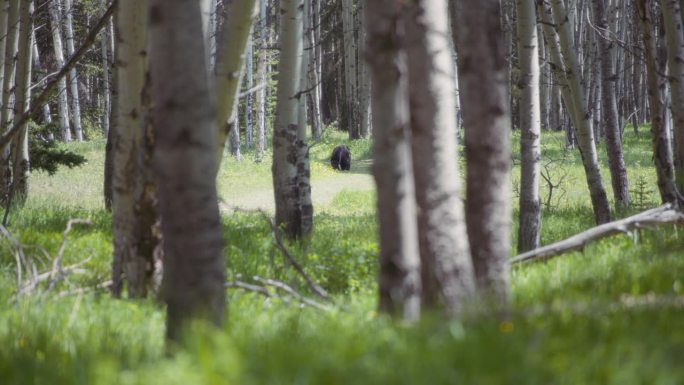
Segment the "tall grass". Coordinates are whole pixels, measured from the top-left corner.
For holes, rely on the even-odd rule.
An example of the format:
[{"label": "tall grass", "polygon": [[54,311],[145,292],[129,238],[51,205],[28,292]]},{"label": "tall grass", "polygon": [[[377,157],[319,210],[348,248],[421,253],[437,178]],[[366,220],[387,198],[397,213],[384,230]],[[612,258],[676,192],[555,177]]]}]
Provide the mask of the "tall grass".
[{"label": "tall grass", "polygon": [[[66,265],[88,259],[86,273],[72,276],[49,294],[15,299],[15,259],[6,240],[0,246],[0,384],[453,384],[676,384],[684,382],[684,328],[684,236],[680,230],[668,227],[600,241],[574,253],[543,263],[512,269],[513,303],[507,317],[468,316],[459,321],[448,321],[430,314],[418,325],[406,326],[376,313],[377,247],[374,191],[341,190],[324,208],[317,208],[315,234],[307,248],[291,247],[310,275],[333,295],[337,305],[329,312],[230,288],[226,325],[219,331],[210,331],[198,324],[188,335],[188,347],[172,356],[164,354],[164,307],[153,300],[141,301],[114,300],[102,291],[66,295],[70,290],[89,287],[108,279],[111,250],[111,216],[101,208],[102,142],[68,145],[90,159],[81,169],[60,171],[55,177],[33,175],[32,195],[25,207],[11,214],[9,228],[41,269],[48,268],[62,241],[62,231],[69,218],[91,218],[93,226],[77,228],[69,237],[64,260]],[[258,213],[235,212],[223,216],[229,279],[249,280],[255,275],[285,280],[306,295],[310,292],[272,244],[269,226]],[[544,210],[542,243],[553,242],[593,226],[593,216],[578,154],[563,148],[561,135],[544,134],[544,158],[559,157],[554,173],[566,173],[565,197]],[[255,165],[247,155],[244,161],[225,160],[219,176],[219,188],[225,200],[267,187],[270,182],[270,159]],[[628,131],[625,138],[626,158],[631,182],[639,175],[655,187],[647,136],[637,137]],[[314,178],[337,178],[327,165],[330,148],[346,142],[341,134],[329,133],[311,151]],[[369,173],[370,141],[358,141],[351,144],[358,166],[353,172]],[[647,198],[650,205],[657,205],[656,191]]]}]

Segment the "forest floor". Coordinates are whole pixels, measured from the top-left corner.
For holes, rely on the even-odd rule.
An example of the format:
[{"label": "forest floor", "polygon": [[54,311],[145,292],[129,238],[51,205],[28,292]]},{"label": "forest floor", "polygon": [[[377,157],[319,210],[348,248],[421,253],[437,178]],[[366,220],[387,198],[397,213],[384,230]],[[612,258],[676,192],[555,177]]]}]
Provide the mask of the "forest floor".
[{"label": "forest floor", "polygon": [[[318,208],[327,206],[332,202],[336,195],[342,192],[365,191],[372,191],[375,187],[372,175],[370,175],[370,159],[355,160],[352,169],[348,172],[335,172],[331,175],[327,173],[324,177],[313,176],[311,184],[313,205]],[[234,195],[229,192],[223,192],[223,197],[220,206],[224,213],[232,212],[236,209],[249,211],[254,210],[259,210],[274,211],[274,193],[272,184],[254,189],[247,194]],[[231,199],[226,199],[225,195],[231,195]],[[223,191],[219,191],[220,195]]]},{"label": "forest floor", "polygon": [[[451,321],[430,313],[411,327],[377,313],[378,244],[374,186],[368,168],[371,143],[367,140],[348,142],[342,133],[330,133],[311,149],[316,229],[306,249],[290,245],[290,251],[311,277],[332,295],[322,310],[300,303],[297,298],[271,289],[271,298],[230,287],[225,327],[217,331],[197,325],[189,332],[185,348],[168,356],[164,344],[164,307],[154,300],[134,301],[112,299],[100,285],[111,278],[111,215],[102,208],[103,141],[67,144],[67,148],[87,156],[88,163],[74,170],[60,170],[56,175],[32,174],[30,198],[23,208],[11,212],[6,235],[0,238],[0,384],[100,385],[277,384],[544,384],[663,384],[684,384],[684,239],[683,230],[669,227],[606,239],[545,263],[516,267],[511,271],[512,303],[507,317],[476,313]],[[272,208],[270,157],[256,164],[247,148],[242,162],[227,158],[217,179],[223,214],[227,279],[259,284],[257,276],[286,282],[305,296],[320,302],[273,244],[270,225],[255,210]],[[579,153],[564,147],[562,134],[542,133],[542,168],[554,191],[542,182],[543,215],[542,244],[558,241],[595,225]],[[625,133],[624,145],[634,207],[615,216],[621,217],[659,205],[648,134]],[[351,173],[333,171],[327,162],[332,148],[341,142],[350,146],[356,162]],[[51,271],[57,260],[70,272],[48,287],[47,282],[27,287],[29,274]],[[93,224],[75,227],[65,238],[63,229],[71,218],[88,218]],[[516,244],[517,197],[513,196],[512,246]],[[600,154],[608,196],[612,196],[603,149]],[[519,156],[514,145],[514,186],[519,182]]]}]

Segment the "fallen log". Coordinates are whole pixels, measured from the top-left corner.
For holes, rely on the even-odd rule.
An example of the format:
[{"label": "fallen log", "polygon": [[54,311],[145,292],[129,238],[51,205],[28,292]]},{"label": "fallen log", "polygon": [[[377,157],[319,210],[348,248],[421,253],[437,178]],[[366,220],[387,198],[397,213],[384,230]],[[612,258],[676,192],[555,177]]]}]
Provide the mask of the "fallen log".
[{"label": "fallen log", "polygon": [[619,220],[600,225],[561,241],[523,253],[513,258],[509,261],[511,265],[516,265],[540,261],[545,261],[549,259],[569,252],[583,249],[589,243],[604,238],[615,235],[624,234],[628,234],[636,230],[646,229],[669,224],[684,225],[684,213],[678,211],[672,208],[670,204],[665,205]]}]

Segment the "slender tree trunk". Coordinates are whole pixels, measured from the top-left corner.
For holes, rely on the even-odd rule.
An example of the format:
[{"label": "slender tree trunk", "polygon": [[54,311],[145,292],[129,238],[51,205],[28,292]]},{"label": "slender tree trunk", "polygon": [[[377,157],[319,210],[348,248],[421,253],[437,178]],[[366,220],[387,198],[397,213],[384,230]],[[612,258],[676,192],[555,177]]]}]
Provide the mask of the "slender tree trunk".
[{"label": "slender tree trunk", "polygon": [[371,132],[370,115],[370,82],[367,63],[363,58],[365,55],[365,47],[364,43],[366,39],[366,32],[367,28],[365,24],[365,18],[364,14],[367,6],[364,2],[359,2],[358,9],[359,15],[357,24],[359,45],[359,61],[358,90],[360,130],[361,137],[368,138]]},{"label": "slender tree trunk", "polygon": [[[109,40],[107,43],[109,47],[108,51],[111,55],[111,72],[110,103],[109,127],[105,149],[104,180],[104,199],[105,209],[111,212],[113,208],[114,148],[114,141],[118,140],[118,117],[119,101],[118,92],[119,86],[118,77],[118,70],[115,59],[118,52],[117,44],[114,37],[115,33],[114,24],[119,24],[113,20],[119,18],[115,12],[106,29]],[[114,259],[112,270],[113,281],[112,291],[114,295],[120,295],[120,279],[122,272],[121,260]],[[108,0],[103,0],[106,8]],[[119,283],[118,287],[113,284]]]},{"label": "slender tree trunk", "polygon": [[[296,147],[297,155],[297,187],[299,195],[299,207],[301,234],[305,237],[309,237],[313,230],[313,207],[311,194],[310,173],[309,148],[307,137],[307,124],[308,120],[307,107],[307,96],[311,87],[308,80],[308,73],[310,61],[310,46],[302,51],[302,58],[300,64],[300,69],[299,90],[297,99],[298,105],[298,118]],[[306,12],[304,12],[303,26],[308,25]],[[306,36],[302,34],[303,44],[306,42]]]},{"label": "slender tree trunk", "polygon": [[[20,17],[16,77],[16,86],[14,110],[18,114],[22,114],[28,111],[30,98],[31,72],[31,40],[33,25],[32,21],[33,11],[33,1],[21,0],[19,10]],[[11,198],[13,203],[23,204],[28,196],[30,169],[28,147],[28,122],[26,122],[15,137],[13,143],[13,162]]]},{"label": "slender tree trunk", "polygon": [[300,84],[301,71],[302,33],[302,8],[297,0],[281,0],[281,22],[280,41],[281,53],[279,67],[276,112],[274,131],[273,163],[272,168],[274,187],[276,214],[276,224],[282,227],[286,236],[292,240],[303,236],[302,215],[300,204],[300,193],[298,188],[299,176],[297,168],[298,151],[297,147],[298,107],[298,95]]},{"label": "slender tree trunk", "polygon": [[135,215],[136,193],[135,189],[139,176],[138,160],[142,138],[143,117],[142,94],[146,69],[147,36],[146,27],[146,4],[137,0],[120,0],[116,21],[117,25],[117,71],[118,103],[116,135],[113,139],[113,173],[112,177],[113,199],[113,226],[114,244],[112,290],[115,296],[120,296],[122,287],[121,272],[123,272],[128,283],[128,296],[132,298],[143,297],[147,294],[142,288],[146,269],[144,260],[138,257],[136,246],[136,230],[139,225],[139,219]]},{"label": "slender tree trunk", "polygon": [[[102,34],[101,48],[103,76],[102,80],[103,88],[102,95],[103,93],[103,104],[101,121],[103,129],[103,133],[105,137],[109,137],[110,121],[110,117],[112,113],[111,102],[111,67],[109,47],[109,31],[106,27]],[[104,0],[105,8],[108,0]]]},{"label": "slender tree trunk", "polygon": [[311,118],[311,131],[313,140],[319,140],[322,133],[320,107],[320,74],[317,69],[318,58],[316,57],[318,50],[317,45],[321,43],[316,40],[316,24],[317,17],[311,0],[304,0],[305,18],[305,40],[308,52],[307,74],[309,86],[307,88],[309,91],[307,97],[310,102]]},{"label": "slender tree trunk", "polygon": [[[223,151],[231,129],[230,123],[235,109],[239,89],[247,42],[253,21],[256,17],[256,0],[233,0],[224,12],[223,26],[220,34],[218,55],[215,76],[217,108],[217,124],[219,128],[217,139],[218,146],[216,155],[217,159],[217,172],[223,155]],[[233,135],[235,141],[239,136]],[[233,132],[237,131],[237,124]],[[234,142],[231,147],[235,149]]]},{"label": "slender tree trunk", "polygon": [[457,45],[459,62],[458,66],[464,116],[467,168],[466,215],[467,228],[478,288],[485,299],[501,306],[507,305],[509,294],[509,266],[507,262],[510,252],[511,208],[511,175],[510,122],[507,75],[508,65],[505,58],[504,44],[498,0],[460,0],[452,10],[453,19],[457,21],[456,28],[452,28]]},{"label": "slender tree trunk", "polygon": [[[8,20],[6,38],[6,44],[4,60],[4,71],[1,120],[3,130],[7,130],[12,125],[14,117],[13,110],[13,102],[12,97],[15,93],[16,56],[18,48],[19,26],[19,8],[20,0],[11,0],[7,10],[8,14]],[[0,149],[1,162],[0,177],[0,191],[3,204],[7,205],[9,201],[10,188],[12,181],[12,171],[10,165],[10,146],[5,146]]]},{"label": "slender tree trunk", "polygon": [[[75,66],[70,71],[68,80],[70,89],[70,94],[72,126],[74,129],[76,140],[81,141],[83,140],[83,131],[81,122],[80,102],[78,84],[78,74]],[[72,17],[73,13],[73,4],[72,0],[64,0],[65,31],[67,55],[70,57],[74,54],[74,38]]]},{"label": "slender tree trunk", "polygon": [[560,46],[565,64],[566,76],[570,90],[575,118],[574,122],[579,146],[595,216],[595,220],[598,225],[610,221],[610,208],[600,172],[594,136],[590,121],[591,115],[588,109],[587,100],[583,91],[580,68],[572,40],[572,26],[569,22],[568,15],[563,0],[553,0],[551,4],[555,23],[560,40]]},{"label": "slender tree trunk", "polygon": [[245,117],[246,143],[248,148],[254,148],[254,131],[253,112],[254,102],[253,104],[254,96],[252,90],[254,85],[253,78],[254,74],[253,55],[253,41],[252,43],[251,32],[248,40],[246,52],[246,62],[245,75],[247,94],[245,97]]},{"label": "slender tree trunk", "polygon": [[266,103],[267,63],[267,50],[265,46],[268,42],[269,34],[269,28],[267,23],[266,6],[268,0],[259,0],[259,21],[257,30],[259,31],[259,51],[257,57],[257,76],[259,83],[259,87],[256,93],[257,104],[256,109],[257,128],[256,139],[256,162],[262,161],[266,145],[267,138]]},{"label": "slender tree trunk", "polygon": [[[6,54],[8,31],[8,19],[10,11],[10,5],[12,0],[1,0],[0,3],[0,110],[5,108],[3,96],[5,92],[4,88],[4,84],[6,60]],[[0,124],[4,124],[4,122],[0,122]]]},{"label": "slender tree trunk", "polygon": [[[601,83],[602,113],[606,138],[606,144],[616,209],[620,210],[630,206],[630,199],[627,175],[622,148],[622,144],[617,106],[614,92],[618,77],[614,72],[612,52],[612,43],[602,36],[597,35],[601,68]],[[605,10],[605,0],[593,0],[595,24],[602,35],[606,35],[610,32]]]},{"label": "slender tree trunk", "polygon": [[379,308],[383,311],[400,316],[410,321],[419,319],[421,293],[419,247],[417,241],[416,209],[410,143],[407,65],[405,52],[401,50],[402,30],[396,27],[401,21],[400,5],[392,0],[367,1],[366,22],[368,27],[367,50],[372,82],[372,115],[374,131],[374,153],[373,172],[377,187],[377,201],[380,237]]},{"label": "slender tree trunk", "polygon": [[679,0],[662,0],[662,10],[664,18],[664,25],[666,32],[668,55],[668,77],[671,91],[672,109],[672,113],[674,120],[674,135],[675,143],[674,164],[677,190],[684,193],[684,36],[682,20],[681,5]]},{"label": "slender tree trunk", "polygon": [[[53,46],[55,58],[55,63],[58,68],[64,67],[64,54],[61,33],[61,16],[60,5],[58,1],[50,1],[48,6],[49,8],[50,20],[53,42]],[[60,124],[61,139],[64,141],[72,141],[71,133],[69,121],[69,115],[67,90],[66,79],[60,79],[58,86],[58,109]]]},{"label": "slender tree trunk", "polygon": [[343,29],[343,37],[344,67],[345,71],[344,78],[346,114],[347,118],[347,129],[349,133],[349,139],[357,139],[361,138],[359,122],[357,115],[358,108],[357,106],[358,102],[356,98],[357,93],[356,78],[356,73],[357,69],[356,62],[356,43],[354,27],[353,0],[343,0],[341,4],[342,9]]},{"label": "slender tree trunk", "polygon": [[646,60],[649,104],[651,117],[651,126],[653,150],[653,155],[661,198],[663,202],[669,202],[677,205],[681,203],[681,197],[677,191],[674,179],[674,170],[670,136],[665,122],[666,114],[665,100],[666,88],[666,80],[661,76],[665,71],[664,51],[661,55],[658,49],[662,52],[664,48],[661,43],[659,48],[654,35],[653,10],[653,0],[637,0],[636,6],[644,45],[644,55]]},{"label": "slender tree trunk", "polygon": [[[42,90],[44,89],[46,84],[45,79],[47,72],[41,61],[38,48],[36,41],[35,35],[35,31],[32,31],[31,41],[32,51],[32,58],[35,69],[36,77],[40,80],[39,84]],[[51,112],[50,108],[49,103],[45,103],[42,110],[43,112],[43,124],[50,124],[52,121]],[[50,139],[54,139],[51,135]]]},{"label": "slender tree trunk", "polygon": [[520,79],[519,86],[521,90],[520,104],[521,156],[520,207],[518,242],[518,253],[534,249],[539,246],[541,222],[541,214],[539,192],[540,167],[539,163],[541,154],[540,143],[541,128],[540,93],[540,73],[538,57],[538,41],[536,23],[536,16],[534,0],[516,0],[516,6],[518,17],[517,28],[518,52],[520,67]]},{"label": "slender tree trunk", "polygon": [[406,33],[406,53],[408,60],[410,114],[412,151],[417,208],[418,234],[421,265],[422,299],[425,306],[435,308],[441,300],[449,313],[455,315],[461,311],[464,303],[475,291],[475,282],[472,261],[470,257],[458,169],[457,159],[454,90],[454,71],[450,47],[448,9],[446,0],[419,0],[406,7],[404,18]]},{"label": "slender tree trunk", "polygon": [[202,39],[201,13],[198,1],[176,0],[149,0],[150,48],[150,70],[152,81],[152,97],[155,102],[154,117],[156,144],[154,155],[155,174],[157,178],[165,260],[163,296],[167,305],[167,336],[171,341],[180,342],[182,333],[191,318],[204,318],[219,326],[222,321],[225,304],[225,266],[215,178],[216,172],[216,124],[203,45],[195,44]]}]

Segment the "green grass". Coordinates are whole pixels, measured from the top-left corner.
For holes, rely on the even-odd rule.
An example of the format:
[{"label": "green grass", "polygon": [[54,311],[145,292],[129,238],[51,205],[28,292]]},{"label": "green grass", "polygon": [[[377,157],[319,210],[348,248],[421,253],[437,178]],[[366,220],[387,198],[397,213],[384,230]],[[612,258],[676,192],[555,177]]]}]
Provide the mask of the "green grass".
[{"label": "green grass", "polygon": [[[189,334],[187,348],[170,357],[164,353],[164,309],[153,301],[115,301],[102,292],[63,296],[59,294],[108,280],[111,249],[111,216],[101,208],[103,141],[68,145],[71,149],[88,157],[88,164],[76,170],[60,170],[56,176],[32,175],[31,196],[25,207],[11,214],[9,230],[25,245],[24,252],[35,259],[40,269],[48,268],[62,241],[62,232],[69,218],[90,218],[94,224],[71,232],[64,256],[67,265],[89,258],[83,274],[75,275],[48,295],[27,297],[16,302],[15,260],[7,241],[0,242],[0,384],[510,384],[678,384],[684,382],[684,328],[684,233],[671,227],[603,240],[572,254],[543,263],[512,269],[513,305],[507,318],[470,315],[459,321],[446,321],[433,314],[414,327],[398,323],[376,313],[377,248],[374,191],[341,190],[326,207],[317,207],[315,234],[306,251],[293,249],[311,276],[335,296],[338,306],[325,312],[230,289],[225,328],[211,332],[199,325]],[[306,288],[271,245],[269,227],[257,213],[230,213],[223,218],[229,279],[248,279],[256,275],[284,280],[306,293]],[[554,242],[593,226],[593,217],[578,153],[564,149],[561,135],[544,133],[544,158],[562,159],[551,172],[566,173],[564,197],[544,211],[542,243]],[[260,164],[253,163],[250,152],[244,151],[245,161],[225,160],[219,176],[219,193],[225,201],[270,184],[270,155]],[[367,173],[371,147],[369,141],[348,142],[341,133],[329,132],[311,151],[313,179],[337,176],[328,166],[329,151],[338,143],[349,143],[357,161],[352,172]],[[653,190],[644,198],[648,207],[658,204],[647,136],[626,132],[625,143],[630,182],[642,177]]]}]

